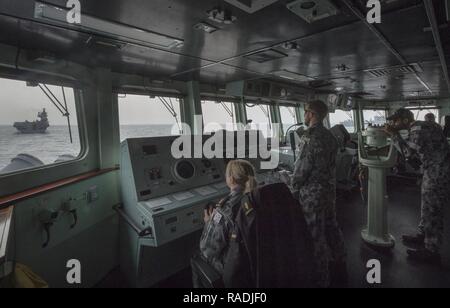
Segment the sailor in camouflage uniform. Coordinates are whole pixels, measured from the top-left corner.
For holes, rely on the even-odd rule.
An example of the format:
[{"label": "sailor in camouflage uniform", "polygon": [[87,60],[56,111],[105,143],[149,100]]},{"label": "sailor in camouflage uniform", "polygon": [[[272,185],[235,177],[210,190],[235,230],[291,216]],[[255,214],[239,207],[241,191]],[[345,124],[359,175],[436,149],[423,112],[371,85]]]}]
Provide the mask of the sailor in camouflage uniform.
[{"label": "sailor in camouflage uniform", "polygon": [[[230,193],[226,198],[222,200],[214,207],[205,210],[205,226],[200,241],[200,250],[199,255],[193,258],[200,258],[209,264],[222,276],[224,273],[225,264],[230,242],[233,236],[234,224],[235,216],[241,205],[241,201],[246,193],[251,191],[256,188],[255,172],[253,167],[249,162],[242,160],[234,160],[228,164],[226,172],[226,178],[227,184],[230,189]],[[194,287],[206,287],[202,282],[197,271],[193,260],[192,262],[193,278]]]},{"label": "sailor in camouflage uniform", "polygon": [[[450,148],[441,128],[437,123],[422,121],[415,121],[413,113],[410,111],[402,108],[389,118],[391,124],[387,126],[386,131],[391,134],[394,142],[398,142],[401,147],[407,156],[418,155],[422,163],[423,176],[421,192],[422,198],[421,218],[419,228],[419,234],[412,236],[403,236],[404,243],[408,245],[419,245],[420,249],[409,249],[408,252],[409,257],[416,260],[426,262],[435,263],[440,261],[440,256],[439,251],[442,244],[444,225],[444,207],[448,202],[448,198],[450,198]],[[409,130],[410,134],[408,140],[403,140],[399,134],[399,130]]]},{"label": "sailor in camouflage uniform", "polygon": [[323,126],[323,121],[328,113],[328,107],[321,101],[314,101],[307,104],[305,110],[305,124],[309,127],[301,138],[299,146],[299,155],[295,165],[294,172],[291,183],[297,197],[302,206],[305,217],[314,242],[314,250],[319,287],[330,287],[330,272],[334,272],[338,267],[345,276],[345,251],[343,235],[338,225],[335,206],[336,196],[336,157],[338,149],[337,141],[330,131]]}]

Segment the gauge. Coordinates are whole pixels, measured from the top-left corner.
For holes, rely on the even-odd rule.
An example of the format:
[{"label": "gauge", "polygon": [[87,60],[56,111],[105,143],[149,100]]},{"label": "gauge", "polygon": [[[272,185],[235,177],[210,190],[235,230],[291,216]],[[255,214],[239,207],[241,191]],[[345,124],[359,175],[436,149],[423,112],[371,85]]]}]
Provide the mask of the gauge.
[{"label": "gauge", "polygon": [[175,167],[175,172],[177,176],[178,177],[183,180],[187,180],[193,178],[195,174],[195,166],[189,161],[184,160],[177,163]]}]

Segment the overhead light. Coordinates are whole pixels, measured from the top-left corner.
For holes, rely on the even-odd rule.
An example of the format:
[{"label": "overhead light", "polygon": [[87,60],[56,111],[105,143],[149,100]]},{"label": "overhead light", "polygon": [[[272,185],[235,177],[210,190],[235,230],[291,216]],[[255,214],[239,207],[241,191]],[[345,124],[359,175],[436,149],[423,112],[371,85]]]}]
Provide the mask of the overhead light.
[{"label": "overhead light", "polygon": [[84,14],[82,14],[81,20],[81,24],[69,24],[67,21],[67,15],[69,11],[67,9],[39,2],[35,2],[35,8],[34,17],[38,19],[64,24],[64,26],[85,31],[89,33],[105,36],[124,41],[128,41],[165,49],[181,48],[184,44],[183,40],[157,33],[139,29],[129,26],[108,21],[95,17]]},{"label": "overhead light", "polygon": [[194,25],[194,29],[199,30],[201,30],[205,32],[210,34],[218,30],[218,28],[203,22],[201,22]]},{"label": "overhead light", "polygon": [[109,48],[114,49],[123,49],[127,44],[123,42],[121,42],[117,40],[103,38],[93,37],[95,36],[90,36],[86,42],[87,45],[95,47]]},{"label": "overhead light", "polygon": [[42,51],[38,50],[34,50],[29,52],[28,51],[27,56],[28,60],[33,61],[50,64],[53,64],[57,61],[55,56],[54,55],[47,52]]},{"label": "overhead light", "polygon": [[278,77],[285,79],[292,80],[300,82],[307,82],[315,80],[316,79],[308,76],[293,72],[285,70],[280,70],[282,71],[276,71],[269,73],[271,74]]},{"label": "overhead light", "polygon": [[283,58],[288,57],[288,55],[277,50],[273,49],[267,49],[269,50],[264,50],[247,55],[243,57],[251,61],[259,63],[263,63]]}]

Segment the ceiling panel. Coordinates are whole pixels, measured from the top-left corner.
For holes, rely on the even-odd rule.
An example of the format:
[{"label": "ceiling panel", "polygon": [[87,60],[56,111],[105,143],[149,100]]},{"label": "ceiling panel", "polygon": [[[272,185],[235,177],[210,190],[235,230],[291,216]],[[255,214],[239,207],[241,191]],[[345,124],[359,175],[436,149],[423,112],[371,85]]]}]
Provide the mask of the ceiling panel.
[{"label": "ceiling panel", "polygon": [[[373,78],[366,70],[400,65],[400,61],[391,53],[361,21],[339,1],[332,1],[339,9],[338,15],[309,24],[288,10],[285,5],[291,0],[280,0],[253,14],[248,13],[221,0],[95,0],[81,0],[83,14],[184,40],[184,47],[177,49],[167,50],[151,48],[144,43],[138,44],[115,42],[104,36],[95,36],[67,25],[50,25],[34,19],[34,0],[0,0],[0,42],[32,49],[43,50],[86,65],[109,67],[115,72],[136,73],[151,78],[171,77],[176,80],[198,80],[209,83],[220,84],[243,79],[270,78],[272,72],[284,70],[316,79],[312,83],[304,82],[299,84],[333,91],[337,88],[343,88],[349,92],[368,92],[367,98],[388,98],[414,92],[419,93],[427,89],[414,75]],[[448,95],[431,32],[427,30],[429,23],[421,0],[383,1],[382,24],[376,26],[386,38],[408,63],[418,63],[422,69],[417,74],[436,95]],[[215,8],[225,9],[238,19],[233,24],[227,25],[208,20],[206,12]],[[255,52],[274,49],[288,56],[262,63],[249,60],[247,56]],[[439,24],[444,25],[441,31],[445,52],[450,55],[450,31],[440,4],[436,4]],[[218,28],[218,31],[208,34],[193,28],[196,23],[206,22]],[[285,49],[279,43],[296,40],[296,49]],[[364,14],[366,1],[352,1]],[[48,0],[47,2],[64,7],[66,0]],[[96,44],[96,40],[103,41],[103,45]]]}]

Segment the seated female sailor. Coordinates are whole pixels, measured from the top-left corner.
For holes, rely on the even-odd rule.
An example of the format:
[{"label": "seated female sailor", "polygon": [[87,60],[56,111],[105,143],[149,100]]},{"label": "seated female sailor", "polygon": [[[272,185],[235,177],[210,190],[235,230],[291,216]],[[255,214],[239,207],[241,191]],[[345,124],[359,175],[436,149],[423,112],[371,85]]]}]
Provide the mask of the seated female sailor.
[{"label": "seated female sailor", "polygon": [[[201,258],[209,264],[221,275],[223,275],[224,265],[229,246],[229,241],[233,228],[233,223],[234,219],[233,215],[241,204],[241,201],[245,193],[250,192],[257,187],[254,168],[249,162],[242,160],[235,160],[228,163],[226,170],[226,180],[227,184],[230,189],[230,194],[215,206],[205,209],[204,217],[205,225],[200,241],[200,253],[197,257]],[[195,267],[193,265],[193,273],[194,287],[201,287],[202,284],[198,277]]]}]

